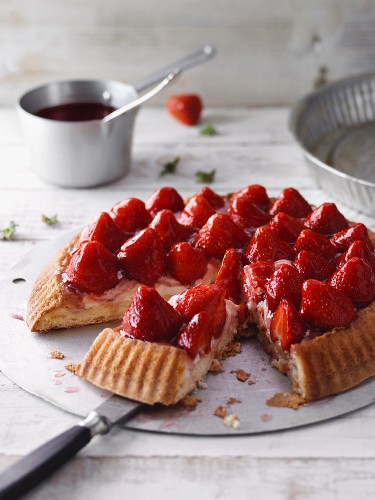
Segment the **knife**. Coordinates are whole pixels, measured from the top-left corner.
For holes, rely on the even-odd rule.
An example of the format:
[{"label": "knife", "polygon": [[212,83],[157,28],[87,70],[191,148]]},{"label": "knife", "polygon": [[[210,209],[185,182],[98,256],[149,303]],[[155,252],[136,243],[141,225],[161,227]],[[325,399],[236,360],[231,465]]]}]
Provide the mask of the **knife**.
[{"label": "knife", "polygon": [[147,405],[113,395],[106,401],[88,414],[86,418],[74,426],[50,440],[13,464],[0,474],[0,500],[15,500],[33,488],[58,469],[90,442],[95,435],[108,433],[114,425],[125,423],[138,413],[147,407]]}]

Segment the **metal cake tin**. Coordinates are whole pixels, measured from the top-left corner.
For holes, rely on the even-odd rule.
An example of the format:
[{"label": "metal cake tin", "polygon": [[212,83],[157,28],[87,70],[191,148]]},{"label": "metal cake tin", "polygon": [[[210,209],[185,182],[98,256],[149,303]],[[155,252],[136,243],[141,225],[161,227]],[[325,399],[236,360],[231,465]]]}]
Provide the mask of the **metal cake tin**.
[{"label": "metal cake tin", "polygon": [[337,200],[357,210],[371,215],[375,214],[375,74],[366,74],[337,81],[309,94],[296,103],[291,112],[289,123],[290,129],[302,150],[311,174],[319,186]]}]

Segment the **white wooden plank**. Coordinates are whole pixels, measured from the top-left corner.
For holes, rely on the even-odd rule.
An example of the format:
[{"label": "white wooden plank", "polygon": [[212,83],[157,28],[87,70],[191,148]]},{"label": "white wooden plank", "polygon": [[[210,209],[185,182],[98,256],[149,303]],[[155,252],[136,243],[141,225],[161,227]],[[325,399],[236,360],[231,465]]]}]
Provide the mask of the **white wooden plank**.
[{"label": "white wooden plank", "polygon": [[0,100],[1,104],[11,104],[25,88],[50,80],[73,78],[111,78],[129,82],[135,82],[200,45],[209,42],[216,45],[219,52],[217,58],[208,64],[188,72],[169,90],[157,98],[155,102],[163,103],[170,92],[199,91],[208,103],[219,105],[241,105],[288,104],[313,87],[322,67],[328,68],[328,78],[333,79],[352,73],[373,70],[373,37],[375,17],[375,5],[367,0],[321,0],[298,2],[291,0],[235,0],[231,2],[208,0],[204,2],[185,0],[178,2],[167,0],[156,4],[151,0],[123,2],[119,0],[110,1],[103,10],[100,1],[66,0],[63,4],[44,0],[2,0],[0,13],[1,59],[0,75],[2,82]]},{"label": "white wooden plank", "polygon": [[[212,499],[229,499],[247,500],[252,497],[270,500],[292,500],[298,498],[309,500],[331,499],[350,500],[354,498],[372,498],[375,494],[374,460],[343,460],[339,462],[330,460],[254,459],[236,457],[208,458],[187,458],[171,457],[137,458],[131,457],[126,459],[102,459],[87,458],[75,459],[43,484],[25,497],[29,499],[46,500],[68,498],[72,500],[109,498],[113,499],[122,498],[153,499],[157,500],[178,498],[182,500],[189,500],[193,498]],[[10,464],[13,457],[1,458],[0,465]]]}]

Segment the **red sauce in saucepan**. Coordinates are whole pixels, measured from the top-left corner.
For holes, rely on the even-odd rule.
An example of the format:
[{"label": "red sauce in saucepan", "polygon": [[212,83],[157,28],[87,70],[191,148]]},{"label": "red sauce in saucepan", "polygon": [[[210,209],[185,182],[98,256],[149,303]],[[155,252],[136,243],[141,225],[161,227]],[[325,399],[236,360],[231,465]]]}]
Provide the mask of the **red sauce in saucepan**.
[{"label": "red sauce in saucepan", "polygon": [[114,111],[116,108],[101,103],[89,102],[83,102],[79,103],[71,103],[48,107],[42,109],[35,113],[35,115],[44,118],[53,120],[73,122],[82,121],[99,120],[103,118]]}]

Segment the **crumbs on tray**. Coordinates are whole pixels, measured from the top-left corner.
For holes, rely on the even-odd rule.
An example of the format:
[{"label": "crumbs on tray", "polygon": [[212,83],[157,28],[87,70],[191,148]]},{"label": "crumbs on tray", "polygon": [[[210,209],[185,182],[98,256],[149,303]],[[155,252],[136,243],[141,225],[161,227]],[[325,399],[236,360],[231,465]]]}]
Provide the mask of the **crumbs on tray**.
[{"label": "crumbs on tray", "polygon": [[214,359],[211,364],[210,370],[208,371],[216,373],[223,371],[223,365],[218,359]]},{"label": "crumbs on tray", "polygon": [[230,373],[235,373],[238,381],[244,382],[248,380],[250,376],[250,373],[246,372],[245,371],[241,369],[236,369],[238,370],[231,370]]},{"label": "crumbs on tray", "polygon": [[49,354],[49,357],[53,359],[57,359],[61,360],[65,358],[65,354],[62,352],[55,349],[56,350],[52,350]]},{"label": "crumbs on tray", "polygon": [[189,395],[185,396],[179,403],[183,408],[190,410],[194,410],[197,406],[202,400],[197,397]]},{"label": "crumbs on tray", "polygon": [[79,366],[78,364],[71,363],[67,363],[66,365],[65,363],[65,368],[69,371],[75,374],[76,374]]},{"label": "crumbs on tray", "polygon": [[227,346],[223,352],[221,357],[224,360],[229,357],[233,357],[242,352],[242,344],[239,342],[233,342]]}]

